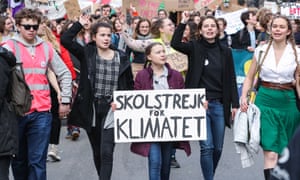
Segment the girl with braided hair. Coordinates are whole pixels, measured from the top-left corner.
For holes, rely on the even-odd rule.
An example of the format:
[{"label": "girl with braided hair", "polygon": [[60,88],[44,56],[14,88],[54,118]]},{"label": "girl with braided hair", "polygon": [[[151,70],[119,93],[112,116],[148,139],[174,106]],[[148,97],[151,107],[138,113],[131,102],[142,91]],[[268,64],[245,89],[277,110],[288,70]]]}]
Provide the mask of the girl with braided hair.
[{"label": "girl with braided hair", "polygon": [[271,23],[271,36],[269,42],[256,48],[250,69],[244,82],[241,99],[241,111],[247,111],[248,106],[247,97],[247,91],[251,88],[256,72],[256,67],[261,65],[259,76],[261,83],[254,103],[258,106],[261,112],[261,127],[260,131],[261,137],[261,146],[264,152],[264,171],[265,179],[269,179],[271,170],[274,168],[283,149],[288,143],[299,124],[300,120],[300,113],[296,107],[295,80],[295,73],[300,55],[300,50],[296,47],[293,35],[291,22],[285,16],[275,16]]}]

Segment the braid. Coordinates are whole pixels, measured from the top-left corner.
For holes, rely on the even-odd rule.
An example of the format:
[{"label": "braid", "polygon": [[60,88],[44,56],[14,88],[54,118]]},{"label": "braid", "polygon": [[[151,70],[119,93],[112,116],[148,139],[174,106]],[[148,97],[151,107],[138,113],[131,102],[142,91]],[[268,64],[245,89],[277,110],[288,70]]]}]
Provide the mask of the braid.
[{"label": "braid", "polygon": [[296,47],[294,36],[290,36],[289,42],[291,43],[294,53],[295,59],[297,66],[299,64],[298,61],[298,56],[297,52]]},{"label": "braid", "polygon": [[260,63],[258,64],[257,65],[257,73],[259,74],[261,70],[262,65],[268,53],[270,48],[273,41],[273,38],[271,37],[269,42],[265,53],[261,61],[256,63]]}]

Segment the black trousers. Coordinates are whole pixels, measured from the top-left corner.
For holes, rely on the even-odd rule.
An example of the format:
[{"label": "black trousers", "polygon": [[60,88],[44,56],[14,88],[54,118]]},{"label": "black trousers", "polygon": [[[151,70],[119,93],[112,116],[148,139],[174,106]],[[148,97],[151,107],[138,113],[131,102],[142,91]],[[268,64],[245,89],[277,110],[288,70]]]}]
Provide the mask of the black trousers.
[{"label": "black trousers", "polygon": [[109,129],[105,129],[103,128],[106,115],[110,107],[110,103],[109,103],[97,101],[95,103],[96,115],[96,126],[92,128],[90,132],[87,132],[92,148],[93,154],[94,163],[100,180],[110,180],[111,178],[113,163],[113,153],[115,144],[114,141],[114,130],[113,128]]},{"label": "black trousers", "polygon": [[51,103],[52,107],[51,106],[52,121],[51,128],[50,139],[49,144],[53,144],[57,145],[59,144],[59,140],[61,127],[61,120],[59,119],[59,115],[58,111],[59,109],[59,105],[57,97],[57,94],[55,90],[50,86],[51,99]]},{"label": "black trousers", "polygon": [[0,180],[9,180],[9,168],[11,160],[11,156],[0,156]]}]

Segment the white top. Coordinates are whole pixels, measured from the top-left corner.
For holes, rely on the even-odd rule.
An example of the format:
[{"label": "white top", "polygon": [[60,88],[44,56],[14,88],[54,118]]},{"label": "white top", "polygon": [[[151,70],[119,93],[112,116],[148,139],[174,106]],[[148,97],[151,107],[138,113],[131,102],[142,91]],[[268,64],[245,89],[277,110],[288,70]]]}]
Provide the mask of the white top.
[{"label": "white top", "polygon": [[[282,56],[277,65],[276,64],[275,55],[273,46],[272,44],[265,59],[262,66],[260,74],[260,78],[264,81],[276,83],[288,83],[292,82],[295,78],[294,77],[294,73],[296,69],[297,63],[296,65],[294,51],[291,44],[289,43],[288,43],[284,51]],[[265,54],[268,44],[265,44],[260,46],[256,48],[254,54],[258,63],[258,59],[259,53],[262,49],[263,52],[261,56],[260,64]],[[298,62],[299,62],[300,56],[300,52],[299,48],[296,47],[297,54],[298,58]]]}]

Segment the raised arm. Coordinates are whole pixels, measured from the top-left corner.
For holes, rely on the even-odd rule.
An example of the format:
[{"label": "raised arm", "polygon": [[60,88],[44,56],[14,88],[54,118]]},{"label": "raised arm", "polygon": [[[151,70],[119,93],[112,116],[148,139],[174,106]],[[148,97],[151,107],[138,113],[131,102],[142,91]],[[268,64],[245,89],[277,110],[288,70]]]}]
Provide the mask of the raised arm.
[{"label": "raised arm", "polygon": [[182,39],[183,35],[186,25],[186,23],[189,17],[187,13],[188,12],[183,12],[182,15],[182,20],[180,24],[176,28],[171,41],[171,46],[176,50],[185,54],[190,54],[192,49],[192,47],[190,43],[188,43],[182,42]]},{"label": "raised arm", "polygon": [[132,50],[140,52],[144,52],[146,47],[154,41],[150,39],[144,40],[136,40],[131,37],[128,33],[124,32],[122,32],[121,35],[128,47],[130,47]]},{"label": "raised arm", "polygon": [[66,32],[61,35],[61,44],[71,53],[75,56],[81,61],[83,59],[84,52],[83,48],[79,43],[74,40],[77,35],[83,27],[84,24],[89,20],[87,15],[81,15],[78,22],[75,22]]}]

